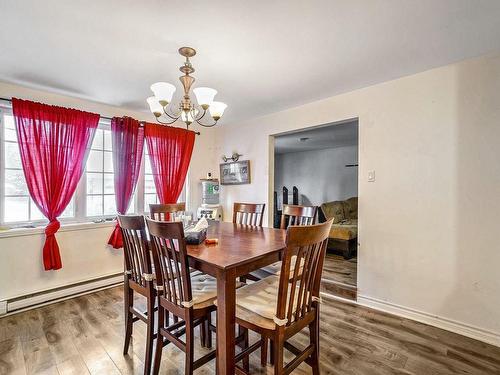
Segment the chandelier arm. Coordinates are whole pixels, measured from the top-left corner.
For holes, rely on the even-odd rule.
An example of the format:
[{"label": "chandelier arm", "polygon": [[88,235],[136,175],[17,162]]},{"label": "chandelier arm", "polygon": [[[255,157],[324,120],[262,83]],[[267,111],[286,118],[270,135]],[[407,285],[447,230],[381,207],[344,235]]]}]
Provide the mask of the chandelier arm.
[{"label": "chandelier arm", "polygon": [[207,110],[202,107],[203,111],[203,113],[197,118],[194,117],[196,116],[193,116],[197,122],[203,119],[205,115],[207,112]]},{"label": "chandelier arm", "polygon": [[204,124],[199,121],[202,118],[194,120],[196,121],[196,124],[197,122],[200,126],[207,127],[212,127],[216,125],[218,120],[213,120],[215,121],[211,124]]},{"label": "chandelier arm", "polygon": [[176,122],[179,118],[180,117],[174,118],[170,116],[169,116],[173,121],[170,122],[166,121],[161,121],[158,116],[156,119],[157,122],[163,125],[170,125]]},{"label": "chandelier arm", "polygon": [[173,116],[168,113],[167,111],[168,105],[163,107],[163,113],[171,119],[175,121],[174,122],[181,116],[179,115],[177,116],[173,115]]}]

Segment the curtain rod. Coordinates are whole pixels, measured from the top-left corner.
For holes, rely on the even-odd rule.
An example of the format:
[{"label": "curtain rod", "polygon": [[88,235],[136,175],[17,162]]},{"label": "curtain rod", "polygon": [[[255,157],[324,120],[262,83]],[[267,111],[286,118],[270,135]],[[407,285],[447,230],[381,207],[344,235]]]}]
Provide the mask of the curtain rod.
[{"label": "curtain rod", "polygon": [[[0,101],[5,101],[11,103],[12,103],[12,99],[11,99],[0,97]],[[100,118],[111,121],[113,119],[110,117],[100,115]],[[201,133],[199,132],[193,132],[197,135],[201,135]],[[144,121],[140,121],[141,124],[143,124],[146,122]]]}]

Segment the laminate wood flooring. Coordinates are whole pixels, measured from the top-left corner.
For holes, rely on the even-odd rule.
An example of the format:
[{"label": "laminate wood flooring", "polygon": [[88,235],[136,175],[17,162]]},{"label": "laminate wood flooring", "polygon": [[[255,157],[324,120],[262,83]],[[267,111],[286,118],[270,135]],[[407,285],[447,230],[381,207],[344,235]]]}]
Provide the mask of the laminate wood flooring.
[{"label": "laminate wood flooring", "polygon": [[[122,287],[116,287],[9,316],[0,319],[0,374],[52,374],[56,375],[103,374],[143,374],[145,326],[142,322],[135,323],[132,344],[128,355],[122,355],[123,335],[123,308]],[[351,304],[325,299],[321,307],[321,362],[322,374],[368,375],[403,374],[435,375],[458,374],[500,374],[500,348],[496,347],[436,328],[412,321]],[[161,374],[183,374],[184,354],[170,344],[164,350]],[[272,367],[261,368],[257,351],[251,359],[251,372],[257,374],[272,374]],[[215,374],[213,361],[194,372],[198,374]],[[300,333],[290,341],[298,345],[306,345],[308,335]],[[301,365],[293,374],[310,374],[309,366]],[[196,339],[195,358],[207,351],[201,347]],[[138,299],[136,304],[141,305],[142,301]],[[257,338],[252,335],[251,342]]]}]

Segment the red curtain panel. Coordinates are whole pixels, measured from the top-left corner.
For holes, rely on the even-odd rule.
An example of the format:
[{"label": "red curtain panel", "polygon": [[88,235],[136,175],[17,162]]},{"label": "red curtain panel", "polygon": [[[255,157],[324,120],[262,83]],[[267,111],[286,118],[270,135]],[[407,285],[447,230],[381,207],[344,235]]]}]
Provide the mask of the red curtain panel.
[{"label": "red curtain panel", "polygon": [[195,136],[194,132],[180,128],[147,123],[145,126],[145,136],[150,157],[152,172],[158,196],[161,203],[165,204],[176,203],[178,198],[181,194],[193,151]]},{"label": "red curtain panel", "polygon": [[[117,210],[119,214],[125,214],[131,201],[139,176],[144,143],[144,128],[139,121],[129,117],[118,118],[114,117],[111,123],[114,177],[115,197]],[[118,222],[109,239],[108,244],[117,249],[123,247],[123,240],[121,231]]]},{"label": "red curtain panel", "polygon": [[23,169],[30,195],[36,205],[49,221],[45,229],[46,238],[43,248],[43,261],[45,270],[56,270],[62,267],[58,244],[55,235],[60,226],[58,217],[68,205],[74,193],[83,172],[88,154],[100,116],[96,114],[12,98],[12,103]]}]

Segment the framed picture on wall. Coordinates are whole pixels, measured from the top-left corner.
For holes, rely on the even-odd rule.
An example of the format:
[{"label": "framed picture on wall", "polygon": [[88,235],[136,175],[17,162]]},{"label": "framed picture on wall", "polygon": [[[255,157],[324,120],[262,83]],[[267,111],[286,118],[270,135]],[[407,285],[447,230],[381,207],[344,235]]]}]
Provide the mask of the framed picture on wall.
[{"label": "framed picture on wall", "polygon": [[223,163],[220,164],[220,176],[222,185],[229,185],[250,184],[250,165],[249,160],[244,160],[235,162]]}]

